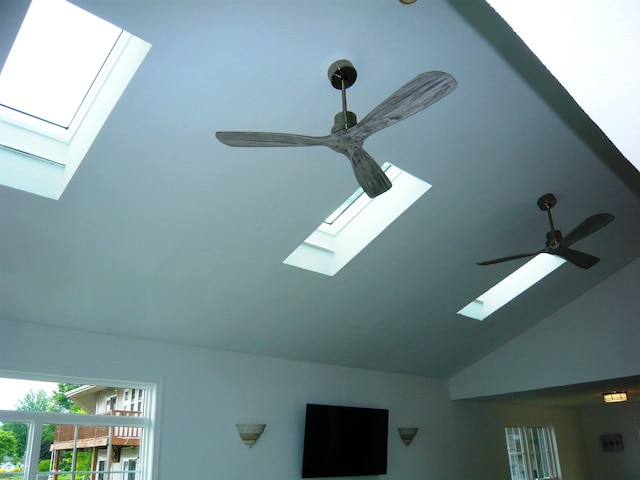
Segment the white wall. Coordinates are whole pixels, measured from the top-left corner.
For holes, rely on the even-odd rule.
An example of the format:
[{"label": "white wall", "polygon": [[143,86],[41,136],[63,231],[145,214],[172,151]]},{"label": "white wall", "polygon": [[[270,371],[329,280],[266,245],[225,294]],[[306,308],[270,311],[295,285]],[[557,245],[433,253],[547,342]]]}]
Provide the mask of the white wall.
[{"label": "white wall", "polygon": [[[447,381],[281,360],[66,330],[0,320],[0,374],[5,371],[101,379],[117,384],[118,380],[162,383],[160,452],[156,479],[188,478],[260,480],[300,479],[305,406],[307,402],[388,408],[390,412],[389,461],[387,479],[508,479],[508,467],[502,430],[506,419],[551,420],[556,428],[561,455],[565,457],[567,479],[586,480],[579,466],[588,464],[580,448],[574,451],[564,445],[578,445],[582,441],[583,429],[573,414],[562,409],[526,408],[476,402],[450,402]],[[260,422],[269,425],[253,449],[248,449],[239,439],[234,425],[239,422]],[[420,431],[412,444],[406,448],[395,431],[398,426],[418,426]]]},{"label": "white wall", "polygon": [[[474,398],[489,395],[522,391],[636,375],[640,373],[640,324],[638,317],[640,306],[640,260],[636,260],[622,270],[598,285],[577,300],[556,312],[538,324],[468,368],[454,376],[450,381],[452,399]],[[614,356],[602,352],[617,352]]]},{"label": "white wall", "polygon": [[[388,408],[390,416],[388,479],[422,478],[427,479],[457,478],[457,452],[453,449],[452,409],[446,381],[265,358],[102,335],[84,333],[0,320],[0,370],[91,378],[119,381],[163,382],[160,449],[157,478],[240,479],[300,479],[305,408],[307,402]],[[239,438],[234,425],[239,422],[260,422],[268,425],[262,437],[252,449],[248,449]],[[420,432],[410,447],[404,447],[395,428],[408,425],[420,427]],[[359,440],[355,431],[353,442]]]},{"label": "white wall", "polygon": [[454,428],[458,434],[458,443],[457,450],[460,454],[461,479],[510,479],[504,433],[504,426],[523,425],[550,425],[554,430],[562,480],[589,480],[589,463],[583,433],[580,413],[577,409],[528,406],[463,400],[454,402],[455,420]]},{"label": "white wall", "polygon": [[[590,480],[637,480],[640,476],[640,430],[637,422],[640,417],[640,402],[628,402],[630,403],[605,405],[582,409],[582,415],[585,434],[585,438],[590,464],[591,475]],[[603,452],[600,443],[600,435],[621,434],[624,450],[620,452]]]}]

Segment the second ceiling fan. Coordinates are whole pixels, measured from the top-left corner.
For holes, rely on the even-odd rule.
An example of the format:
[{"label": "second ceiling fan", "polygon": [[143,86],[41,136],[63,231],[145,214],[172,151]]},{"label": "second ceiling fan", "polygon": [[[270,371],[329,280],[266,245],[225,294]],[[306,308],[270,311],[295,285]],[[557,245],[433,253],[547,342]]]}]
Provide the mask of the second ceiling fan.
[{"label": "second ceiling fan", "polygon": [[615,218],[613,214],[605,213],[595,214],[586,219],[563,238],[560,230],[556,230],[552,219],[551,210],[557,203],[557,199],[551,192],[540,197],[537,202],[538,207],[542,210],[547,212],[550,226],[550,230],[546,235],[546,247],[537,251],[507,256],[491,260],[476,263],[479,265],[489,265],[503,262],[537,255],[541,253],[546,253],[559,256],[579,267],[585,269],[589,269],[600,261],[598,257],[579,251],[569,248],[573,244],[596,232],[608,224]]}]

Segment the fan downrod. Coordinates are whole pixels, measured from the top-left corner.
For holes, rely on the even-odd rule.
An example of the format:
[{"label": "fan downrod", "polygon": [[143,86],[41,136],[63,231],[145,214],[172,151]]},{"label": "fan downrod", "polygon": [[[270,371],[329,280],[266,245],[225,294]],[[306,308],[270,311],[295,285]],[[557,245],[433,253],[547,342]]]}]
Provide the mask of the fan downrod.
[{"label": "fan downrod", "polygon": [[551,213],[551,209],[557,204],[557,199],[551,192],[540,197],[537,202],[538,207],[542,210],[547,212],[550,226],[550,231],[546,233],[546,247],[555,248],[563,238],[561,231],[555,229]]},{"label": "fan downrod", "polygon": [[341,90],[342,94],[342,111],[337,113],[334,117],[334,124],[331,130],[332,135],[338,131],[350,128],[357,124],[357,118],[354,112],[348,111],[346,99],[346,89],[353,85],[357,78],[357,72],[350,61],[342,59],[332,63],[328,71],[328,76],[331,83],[334,88]]}]

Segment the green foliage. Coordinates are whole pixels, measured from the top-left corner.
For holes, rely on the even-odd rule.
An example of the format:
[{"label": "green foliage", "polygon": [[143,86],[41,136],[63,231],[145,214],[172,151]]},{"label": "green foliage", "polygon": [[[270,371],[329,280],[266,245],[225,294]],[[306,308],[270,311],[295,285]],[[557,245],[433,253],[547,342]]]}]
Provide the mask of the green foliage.
[{"label": "green foliage", "polygon": [[23,459],[25,451],[28,432],[28,428],[27,424],[6,422],[7,423],[3,423],[1,429],[5,432],[9,434],[14,438],[15,444],[15,454],[14,458],[19,459]]},{"label": "green foliage", "polygon": [[17,452],[16,448],[17,446],[15,438],[11,433],[4,430],[0,428],[0,459],[7,457],[12,458],[12,459],[16,457]]},{"label": "green foliage", "polygon": [[38,472],[49,472],[51,469],[51,461],[47,459],[43,459],[45,460],[40,460],[38,464]]},{"label": "green foliage", "polygon": [[76,461],[76,471],[92,471],[92,463],[93,453],[90,451],[78,451]]},{"label": "green foliage", "polygon": [[[39,390],[35,392],[31,390],[21,399],[18,402],[16,409],[22,411],[61,412],[64,413],[85,413],[82,409],[68,399],[65,393],[80,386],[75,384],[58,384],[58,391],[49,396],[44,390]],[[14,448],[10,451],[14,454],[4,453],[4,455],[19,459],[24,457],[27,442],[28,426],[24,424],[8,422],[0,425],[0,455],[3,455],[4,442],[10,442],[10,440],[2,440],[11,437],[13,440]],[[55,429],[55,425],[47,424],[43,426],[42,443],[43,448],[40,454],[41,459],[47,458],[49,454],[48,450],[49,446],[54,440]]]},{"label": "green foliage", "polygon": [[75,413],[85,413],[79,406],[71,401],[66,395],[66,393],[72,390],[81,386],[82,385],[76,384],[66,384],[58,383],[58,391],[53,393],[52,400],[53,404],[60,409],[55,411]]},{"label": "green foliage", "polygon": [[53,402],[44,390],[39,390],[35,392],[30,389],[20,401],[19,399],[16,410],[23,411],[38,411],[42,412],[53,411]]}]

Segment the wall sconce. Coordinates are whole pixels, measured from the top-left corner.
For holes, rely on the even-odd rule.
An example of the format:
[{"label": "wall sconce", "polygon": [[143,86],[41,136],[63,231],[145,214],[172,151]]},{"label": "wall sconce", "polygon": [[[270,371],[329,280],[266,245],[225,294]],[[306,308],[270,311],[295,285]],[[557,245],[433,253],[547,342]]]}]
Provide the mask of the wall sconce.
[{"label": "wall sconce", "polygon": [[622,392],[618,392],[615,391],[602,394],[604,402],[607,403],[612,403],[623,402],[627,401],[627,393],[626,391]]},{"label": "wall sconce", "polygon": [[253,446],[260,437],[266,427],[266,424],[236,424],[237,429],[240,437],[245,444],[250,448]]},{"label": "wall sconce", "polygon": [[403,442],[406,446],[409,446],[415,437],[418,431],[418,427],[401,427],[403,428],[398,428],[398,432]]}]

